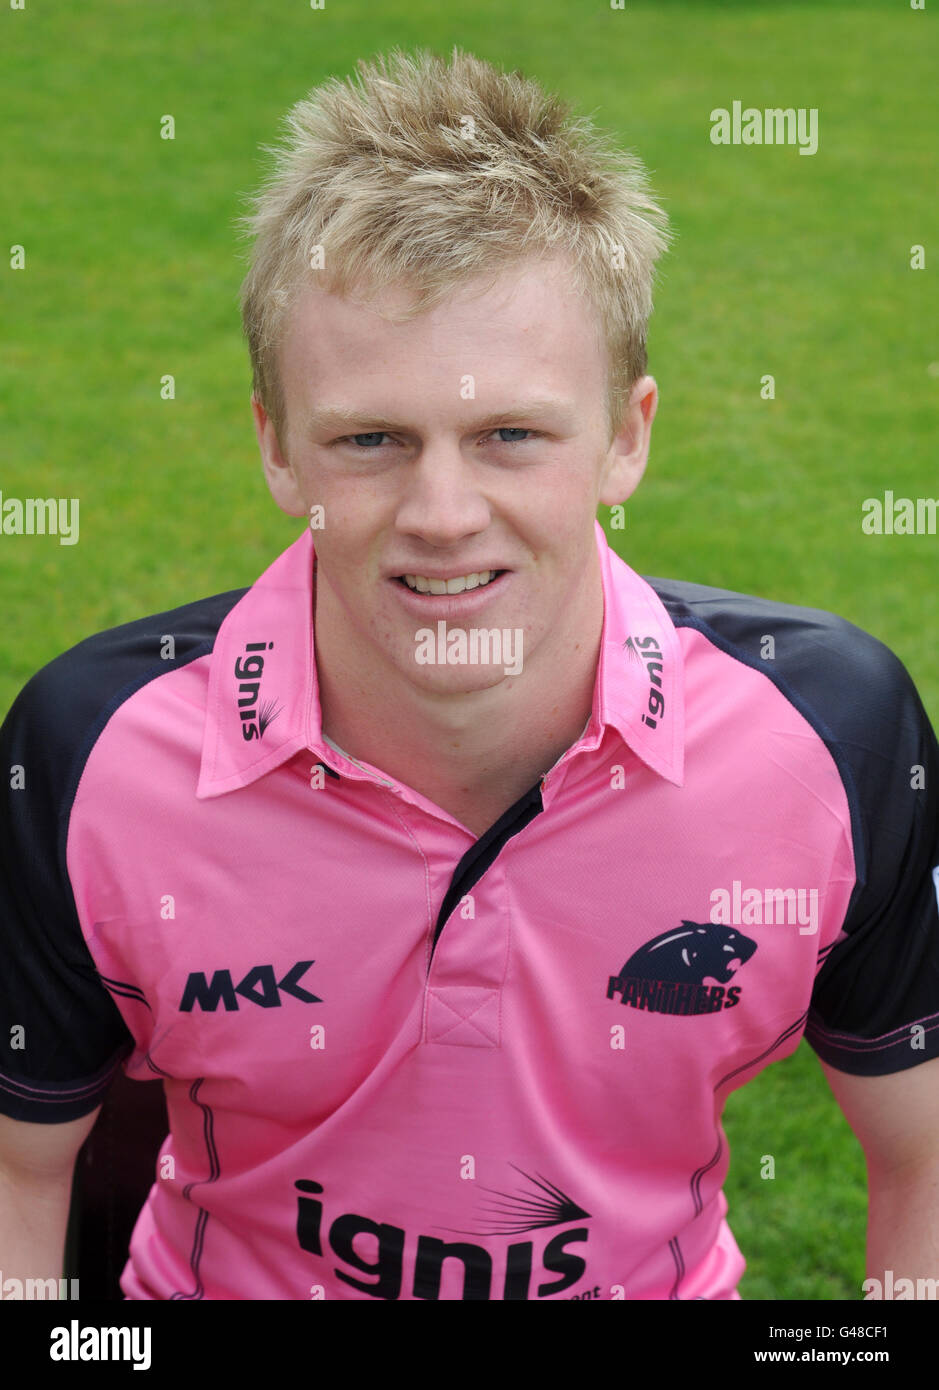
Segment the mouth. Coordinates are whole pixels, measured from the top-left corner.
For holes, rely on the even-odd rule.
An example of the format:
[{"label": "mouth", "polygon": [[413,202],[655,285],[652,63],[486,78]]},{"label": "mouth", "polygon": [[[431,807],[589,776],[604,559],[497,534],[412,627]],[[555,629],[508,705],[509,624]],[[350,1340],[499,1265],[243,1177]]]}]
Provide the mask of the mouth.
[{"label": "mouth", "polygon": [[473,572],[447,579],[435,578],[409,573],[394,577],[396,582],[416,595],[430,598],[448,597],[489,587],[508,571],[500,568]]},{"label": "mouth", "polygon": [[432,619],[454,622],[463,622],[490,610],[492,606],[501,602],[515,580],[514,571],[503,569],[495,569],[443,579],[424,577],[410,573],[388,578],[397,602],[412,619],[424,623]]}]

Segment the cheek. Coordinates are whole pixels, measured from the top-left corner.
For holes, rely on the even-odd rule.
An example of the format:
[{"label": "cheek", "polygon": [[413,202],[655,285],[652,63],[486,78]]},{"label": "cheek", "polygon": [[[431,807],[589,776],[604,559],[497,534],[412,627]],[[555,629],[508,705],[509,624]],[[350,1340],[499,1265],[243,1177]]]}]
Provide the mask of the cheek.
[{"label": "cheek", "polygon": [[376,540],[374,532],[363,531],[359,519],[349,515],[346,504],[333,506],[327,501],[324,507],[325,523],[322,530],[313,532],[313,542],[317,552],[318,561],[334,590],[347,596],[348,602],[361,607],[368,597],[372,598],[381,593],[381,546]]},{"label": "cheek", "polygon": [[395,510],[383,496],[377,480],[339,479],[326,470],[322,470],[308,481],[307,488],[311,500],[323,503],[326,519],[324,530],[328,532],[332,549],[338,559],[348,553],[360,557],[377,546],[379,537],[389,528]]}]

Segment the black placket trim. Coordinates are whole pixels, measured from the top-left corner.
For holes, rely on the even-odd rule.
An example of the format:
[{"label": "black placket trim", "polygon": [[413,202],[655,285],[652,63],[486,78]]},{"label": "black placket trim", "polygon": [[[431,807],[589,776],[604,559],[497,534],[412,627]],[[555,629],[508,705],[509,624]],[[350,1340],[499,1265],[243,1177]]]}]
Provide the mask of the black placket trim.
[{"label": "black placket trim", "polygon": [[494,861],[508,840],[521,831],[543,808],[540,779],[490,827],[467,851],[458,863],[440,909],[434,931],[431,956],[446,921],[463,896],[470,891]]}]

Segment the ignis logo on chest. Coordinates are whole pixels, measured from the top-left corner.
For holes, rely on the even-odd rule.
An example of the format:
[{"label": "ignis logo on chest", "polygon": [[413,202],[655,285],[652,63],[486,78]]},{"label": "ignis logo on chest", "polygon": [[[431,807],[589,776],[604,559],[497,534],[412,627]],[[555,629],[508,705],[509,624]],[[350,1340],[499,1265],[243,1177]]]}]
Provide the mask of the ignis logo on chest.
[{"label": "ignis logo on chest", "polygon": [[238,683],[238,698],[239,716],[242,722],[242,735],[245,742],[261,738],[268,726],[281,711],[274,700],[260,701],[260,689],[264,666],[264,657],[259,653],[273,648],[273,641],[246,644],[245,653],[251,654],[239,656],[234,665],[234,674]]},{"label": "ignis logo on chest", "polygon": [[[524,1200],[507,1193],[496,1193],[503,1201],[501,1221],[484,1233],[492,1236],[536,1232],[540,1239],[514,1241],[496,1255],[482,1245],[464,1240],[445,1241],[430,1235],[417,1235],[416,1244],[401,1227],[353,1213],[340,1214],[329,1222],[328,1241],[333,1255],[346,1267],[332,1271],[340,1281],[377,1299],[399,1300],[407,1272],[411,1295],[414,1299],[463,1301],[526,1300],[560,1294],[578,1282],[586,1272],[586,1260],[566,1247],[587,1242],[589,1233],[585,1225],[559,1231],[546,1240],[542,1228],[591,1219],[590,1215],[559,1190],[541,1182],[542,1191]],[[301,1248],[317,1256],[324,1256],[323,1186],[313,1180],[298,1180],[294,1184],[299,1193],[296,1233]],[[544,1273],[559,1277],[544,1279]]]},{"label": "ignis logo on chest", "polygon": [[654,729],[665,711],[665,700],[662,688],[663,655],[656,640],[652,635],[642,638],[629,637],[623,644],[628,661],[643,661],[650,681],[650,687],[646,713],[642,715],[642,722]]}]

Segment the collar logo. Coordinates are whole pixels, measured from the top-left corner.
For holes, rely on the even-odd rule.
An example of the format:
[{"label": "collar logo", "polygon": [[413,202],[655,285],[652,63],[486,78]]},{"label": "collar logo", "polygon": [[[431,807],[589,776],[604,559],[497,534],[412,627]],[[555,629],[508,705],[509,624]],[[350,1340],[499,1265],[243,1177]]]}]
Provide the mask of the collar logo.
[{"label": "collar logo", "polygon": [[262,738],[265,731],[281,711],[275,700],[260,701],[260,689],[264,666],[264,658],[260,653],[273,648],[273,642],[257,642],[246,644],[243,654],[234,663],[234,676],[239,683],[237,688],[239,716],[242,722],[242,736],[245,741]]},{"label": "collar logo", "polygon": [[683,920],[680,927],[658,935],[634,952],[617,975],[608,977],[607,998],[611,1000],[619,993],[622,1004],[651,1012],[681,1015],[711,1013],[737,1006],[742,987],[729,984],[757,949],[756,943],[735,929],[722,924],[704,924]]},{"label": "collar logo", "polygon": [[666,706],[662,685],[663,655],[655,636],[648,636],[640,638],[630,636],[624,641],[623,646],[628,662],[638,662],[645,665],[650,683],[647,706],[647,712],[642,715],[642,722],[653,729],[664,714]]}]

